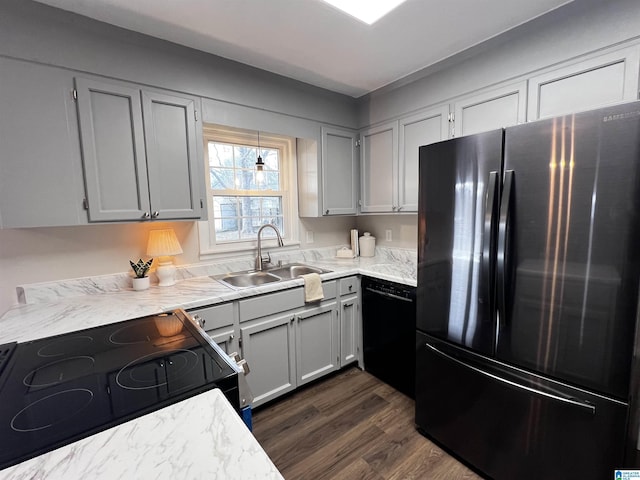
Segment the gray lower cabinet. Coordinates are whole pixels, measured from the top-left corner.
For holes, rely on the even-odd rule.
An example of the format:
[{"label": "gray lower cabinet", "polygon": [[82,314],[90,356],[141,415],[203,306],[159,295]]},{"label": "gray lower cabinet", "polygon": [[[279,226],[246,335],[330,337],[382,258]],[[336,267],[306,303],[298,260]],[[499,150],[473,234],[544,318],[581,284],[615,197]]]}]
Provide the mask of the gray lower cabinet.
[{"label": "gray lower cabinet", "polygon": [[262,404],[296,388],[296,356],[295,333],[294,327],[295,313],[288,313],[274,316],[240,327],[242,343],[242,355],[249,365],[250,371],[246,378],[254,398],[253,407]]},{"label": "gray lower cabinet", "polygon": [[226,353],[239,352],[239,346],[238,323],[233,302],[226,303],[192,310],[189,313],[193,316],[199,318],[206,332]]},{"label": "gray lower cabinet", "polygon": [[296,359],[297,385],[299,386],[319,378],[339,368],[340,364],[339,344],[340,340],[339,319],[339,312],[337,308],[337,302],[324,302],[318,307],[305,309],[304,311],[296,313],[294,322],[296,337]]},{"label": "gray lower cabinet", "polygon": [[201,134],[197,130],[195,111],[196,98],[143,89],[134,84],[76,77],[77,105],[89,217],[90,222],[146,220],[200,219],[206,211],[198,173],[202,167],[198,147]]},{"label": "gray lower cabinet", "polygon": [[359,354],[360,350],[359,346],[360,328],[359,315],[360,309],[359,298],[357,294],[340,298],[340,367],[344,366],[359,360]]},{"label": "gray lower cabinet", "polygon": [[78,225],[87,223],[86,214],[82,205],[84,190],[75,105],[72,95],[73,87],[73,77],[70,72],[63,69],[0,57],[0,226],[7,228]]}]

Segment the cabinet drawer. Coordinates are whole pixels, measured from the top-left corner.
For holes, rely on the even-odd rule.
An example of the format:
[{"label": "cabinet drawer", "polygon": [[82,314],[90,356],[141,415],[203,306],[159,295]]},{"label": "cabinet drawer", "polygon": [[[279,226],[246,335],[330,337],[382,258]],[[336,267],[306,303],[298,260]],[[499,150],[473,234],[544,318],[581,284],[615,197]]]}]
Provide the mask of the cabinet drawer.
[{"label": "cabinet drawer", "polygon": [[234,321],[233,306],[232,302],[188,311],[192,315],[197,314],[204,322],[204,329],[205,331],[233,325]]},{"label": "cabinet drawer", "polygon": [[354,277],[344,278],[339,280],[340,284],[340,295],[345,295],[359,292],[359,281],[358,277]]},{"label": "cabinet drawer", "polygon": [[336,298],[337,292],[337,282],[334,280],[331,281],[323,282],[322,285],[324,297],[324,300],[332,299]]},{"label": "cabinet drawer", "polygon": [[304,292],[302,287],[292,289],[266,295],[259,296],[239,301],[239,308],[240,322],[242,322],[297,308],[304,305]]}]

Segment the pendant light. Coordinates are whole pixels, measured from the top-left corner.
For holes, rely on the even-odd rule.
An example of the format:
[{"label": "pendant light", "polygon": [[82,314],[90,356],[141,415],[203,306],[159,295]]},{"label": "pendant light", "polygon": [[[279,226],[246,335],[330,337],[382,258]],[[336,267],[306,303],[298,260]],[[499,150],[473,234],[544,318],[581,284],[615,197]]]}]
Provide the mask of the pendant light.
[{"label": "pendant light", "polygon": [[262,172],[264,167],[264,163],[262,158],[260,154],[261,149],[260,146],[260,133],[258,130],[258,155],[256,163],[256,171],[258,172]]}]

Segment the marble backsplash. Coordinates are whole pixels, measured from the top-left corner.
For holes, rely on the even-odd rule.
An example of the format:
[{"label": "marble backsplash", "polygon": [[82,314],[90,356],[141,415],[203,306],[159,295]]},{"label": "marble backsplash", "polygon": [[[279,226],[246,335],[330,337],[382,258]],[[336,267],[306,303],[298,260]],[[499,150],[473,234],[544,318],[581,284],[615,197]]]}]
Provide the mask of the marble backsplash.
[{"label": "marble backsplash", "polygon": [[[32,304],[48,302],[55,302],[62,298],[131,290],[131,279],[132,275],[128,272],[85,277],[55,281],[20,285],[16,287],[19,303],[24,304]],[[252,269],[254,265],[254,256],[246,255],[244,256],[231,258],[210,262],[187,265],[177,265],[176,281],[198,277],[202,277]],[[269,251],[273,262],[289,263],[293,262],[310,263],[319,263],[335,259],[337,250],[345,245],[339,245],[331,247],[279,252],[276,248]],[[408,267],[410,271],[415,272],[417,257],[416,250],[408,249],[376,246],[375,257],[371,258],[372,262]],[[155,274],[150,273],[151,283],[158,283]]]}]

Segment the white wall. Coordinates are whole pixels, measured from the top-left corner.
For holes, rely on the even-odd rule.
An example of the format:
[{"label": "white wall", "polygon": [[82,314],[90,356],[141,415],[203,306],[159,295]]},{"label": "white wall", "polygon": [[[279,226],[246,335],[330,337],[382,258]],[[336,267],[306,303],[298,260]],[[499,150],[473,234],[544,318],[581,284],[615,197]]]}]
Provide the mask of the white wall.
[{"label": "white wall", "polygon": [[[175,257],[175,263],[181,265],[199,263],[198,228],[196,222],[178,222],[164,223],[150,223],[94,225],[75,227],[56,227],[21,229],[0,229],[0,315],[17,302],[15,287],[20,284],[33,283],[88,276],[126,272],[130,270],[128,261],[146,257],[145,253],[149,230],[170,227],[174,229],[185,253]],[[355,227],[355,217],[338,217],[334,218],[304,219],[300,223],[301,248],[315,248],[348,243],[350,229]],[[306,243],[306,230],[313,231],[313,243]]]},{"label": "white wall", "polygon": [[[417,246],[417,214],[394,214],[392,215],[364,215],[357,217],[357,227],[359,231],[359,235],[366,231],[370,232],[376,239],[376,245],[403,248],[408,248],[415,249]],[[392,241],[386,241],[386,230],[391,230]]]}]

